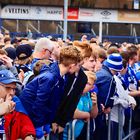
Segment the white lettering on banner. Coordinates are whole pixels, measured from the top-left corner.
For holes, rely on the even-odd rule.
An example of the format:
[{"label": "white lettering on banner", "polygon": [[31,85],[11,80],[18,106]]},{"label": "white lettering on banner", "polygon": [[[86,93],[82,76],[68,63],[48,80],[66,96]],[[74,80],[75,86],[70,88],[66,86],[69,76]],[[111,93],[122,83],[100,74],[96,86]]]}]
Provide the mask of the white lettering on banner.
[{"label": "white lettering on banner", "polygon": [[70,11],[69,13],[68,11],[68,16],[72,16],[76,17],[77,16],[77,12],[75,11]]}]

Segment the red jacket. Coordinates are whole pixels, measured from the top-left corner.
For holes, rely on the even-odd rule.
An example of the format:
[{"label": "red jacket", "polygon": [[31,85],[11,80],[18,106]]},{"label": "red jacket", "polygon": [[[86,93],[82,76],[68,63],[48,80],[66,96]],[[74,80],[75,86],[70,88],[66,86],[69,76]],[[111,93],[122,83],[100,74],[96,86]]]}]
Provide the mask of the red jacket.
[{"label": "red jacket", "polygon": [[22,139],[26,139],[24,138],[28,135],[32,135],[35,136],[35,130],[33,125],[31,121],[27,115],[23,113],[15,111],[12,111],[14,112],[8,114],[4,116],[5,120],[5,122],[4,127],[6,136],[6,140],[16,140],[20,138]]}]

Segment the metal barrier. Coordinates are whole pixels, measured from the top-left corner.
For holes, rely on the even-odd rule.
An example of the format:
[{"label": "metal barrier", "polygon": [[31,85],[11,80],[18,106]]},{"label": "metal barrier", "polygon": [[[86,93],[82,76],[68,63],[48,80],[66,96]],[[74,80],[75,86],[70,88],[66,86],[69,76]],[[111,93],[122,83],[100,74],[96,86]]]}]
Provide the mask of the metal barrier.
[{"label": "metal barrier", "polygon": [[134,130],[125,137],[121,140],[126,140],[132,138],[139,130],[140,132],[140,129],[135,129],[137,130]]},{"label": "metal barrier", "polygon": [[[132,109],[130,109],[130,113],[129,126],[129,131],[128,135],[126,135],[123,139],[123,132],[122,134],[123,130],[123,124],[122,111],[122,107],[120,103],[118,106],[118,140],[125,140],[129,139],[130,140],[131,137],[135,135],[138,130],[134,130],[134,131],[131,130],[132,116]],[[108,140],[111,140],[111,114],[108,114]]]},{"label": "metal barrier", "polygon": [[118,129],[118,140],[122,140],[122,136],[123,128],[123,124],[122,111],[122,107],[119,103],[118,108],[118,120],[119,124]]},{"label": "metal barrier", "polygon": [[[72,125],[72,140],[75,140],[75,134],[74,136],[75,132],[75,127],[77,120],[76,118],[74,121],[73,119]],[[71,139],[67,139],[70,140],[71,140]]]},{"label": "metal barrier", "polygon": [[[68,140],[75,140],[75,127],[77,120],[78,119],[76,119],[72,121],[72,128],[69,127],[68,132]],[[85,140],[90,140],[90,121],[88,121],[87,124],[87,139]],[[70,124],[66,124],[69,125],[70,127]]]}]

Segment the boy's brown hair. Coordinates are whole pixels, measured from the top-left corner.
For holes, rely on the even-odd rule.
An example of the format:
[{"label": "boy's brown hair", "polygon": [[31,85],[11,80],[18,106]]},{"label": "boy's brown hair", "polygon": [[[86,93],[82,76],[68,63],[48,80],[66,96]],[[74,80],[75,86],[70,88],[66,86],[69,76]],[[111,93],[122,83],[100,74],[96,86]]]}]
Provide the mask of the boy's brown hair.
[{"label": "boy's brown hair", "polygon": [[11,41],[11,38],[9,37],[5,37],[4,39],[4,43],[8,42],[6,41]]},{"label": "boy's brown hair", "polygon": [[138,54],[138,48],[134,45],[130,45],[132,46],[127,47],[127,51],[129,58],[130,59],[131,59]]},{"label": "boy's brown hair", "polygon": [[63,47],[60,51],[60,59],[59,60],[60,64],[62,64],[66,66],[69,66],[71,64],[76,64],[80,62],[81,60],[81,56],[80,52],[76,47],[70,46],[68,47]]},{"label": "boy's brown hair", "polygon": [[73,47],[74,46],[80,51],[83,58],[90,57],[92,52],[92,48],[89,46],[91,45],[86,42],[74,41],[73,43]]},{"label": "boy's brown hair", "polygon": [[93,50],[92,49],[91,56],[91,57],[95,59],[96,62],[98,56],[98,52]]},{"label": "boy's brown hair", "polygon": [[119,51],[117,47],[110,47],[109,49],[108,47],[107,54],[108,55],[109,55],[113,53],[119,53]]},{"label": "boy's brown hair", "polygon": [[100,58],[104,60],[107,59],[107,55],[106,51],[102,48],[100,48],[100,50],[99,48],[97,52],[98,54],[98,58]]}]

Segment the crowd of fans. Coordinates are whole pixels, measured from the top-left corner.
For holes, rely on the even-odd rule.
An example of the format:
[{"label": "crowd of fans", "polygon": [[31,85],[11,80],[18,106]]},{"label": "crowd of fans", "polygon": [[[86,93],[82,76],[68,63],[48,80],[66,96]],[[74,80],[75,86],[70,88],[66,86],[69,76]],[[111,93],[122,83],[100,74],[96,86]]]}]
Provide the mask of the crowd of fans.
[{"label": "crowd of fans", "polygon": [[[18,37],[11,39],[10,34],[7,30],[4,34],[0,34],[0,113],[2,117],[1,122],[1,130],[3,126],[7,140],[14,140],[21,139],[30,140],[34,139],[43,140],[49,135],[51,139],[60,140],[68,140],[68,129],[72,129],[72,120],[77,119],[74,135],[76,140],[86,140],[86,126],[88,121],[90,121],[90,140],[107,140],[108,136],[108,116],[110,113],[111,123],[111,140],[118,140],[118,135],[119,119],[118,108],[121,107],[121,111],[123,126],[123,136],[127,136],[129,127],[128,125],[131,109],[133,110],[132,115],[132,129],[140,128],[140,86],[140,46],[130,43],[125,42],[121,44],[111,42],[105,39],[102,43],[96,38],[92,38],[88,41],[86,35],[83,35],[80,41],[76,40],[72,41],[68,39],[65,41],[51,37],[44,37],[34,40],[30,37],[24,38]],[[139,140],[139,133],[136,133],[135,140]],[[67,126],[69,122],[69,128]]]}]

